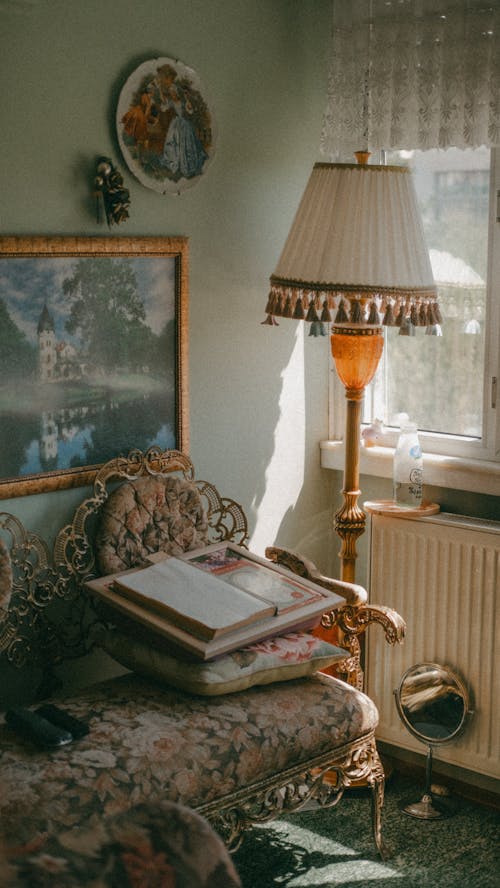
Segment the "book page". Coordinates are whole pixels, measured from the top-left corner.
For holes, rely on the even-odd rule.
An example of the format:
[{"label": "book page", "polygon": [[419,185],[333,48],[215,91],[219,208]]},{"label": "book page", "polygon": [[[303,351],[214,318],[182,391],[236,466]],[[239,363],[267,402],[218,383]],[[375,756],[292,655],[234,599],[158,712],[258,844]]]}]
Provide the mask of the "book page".
[{"label": "book page", "polygon": [[146,568],[115,580],[115,585],[126,594],[130,593],[141,597],[144,602],[164,608],[166,613],[173,620],[178,619],[180,625],[195,629],[204,627],[209,630],[208,634],[226,630],[253,620],[258,620],[275,613],[276,609],[267,602],[247,593],[244,589],[230,586],[209,573],[202,574],[189,563],[175,558],[170,558],[153,564]]}]

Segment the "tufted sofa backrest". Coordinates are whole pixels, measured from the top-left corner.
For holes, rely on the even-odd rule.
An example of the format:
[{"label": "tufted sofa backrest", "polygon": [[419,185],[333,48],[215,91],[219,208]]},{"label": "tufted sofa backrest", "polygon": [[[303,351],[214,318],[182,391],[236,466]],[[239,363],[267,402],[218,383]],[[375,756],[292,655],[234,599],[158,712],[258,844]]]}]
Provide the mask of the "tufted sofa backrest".
[{"label": "tufted sofa backrest", "polygon": [[144,565],[149,555],[161,551],[171,555],[176,555],[208,544],[208,524],[200,493],[195,484],[180,477],[149,477],[145,476],[122,484],[110,494],[102,510],[99,527],[96,536],[96,551],[99,570],[104,575]]}]

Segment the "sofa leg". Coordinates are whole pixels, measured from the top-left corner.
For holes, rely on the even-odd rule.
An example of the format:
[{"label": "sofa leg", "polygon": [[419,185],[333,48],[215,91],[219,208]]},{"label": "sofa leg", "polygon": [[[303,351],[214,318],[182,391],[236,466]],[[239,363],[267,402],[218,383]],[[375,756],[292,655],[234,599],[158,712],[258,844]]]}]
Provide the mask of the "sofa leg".
[{"label": "sofa leg", "polygon": [[385,777],[382,767],[372,774],[368,781],[371,791],[372,819],[372,823],[373,835],[376,847],[382,860],[387,859],[391,853],[389,848],[384,842],[382,838],[382,810],[384,801],[385,785]]}]

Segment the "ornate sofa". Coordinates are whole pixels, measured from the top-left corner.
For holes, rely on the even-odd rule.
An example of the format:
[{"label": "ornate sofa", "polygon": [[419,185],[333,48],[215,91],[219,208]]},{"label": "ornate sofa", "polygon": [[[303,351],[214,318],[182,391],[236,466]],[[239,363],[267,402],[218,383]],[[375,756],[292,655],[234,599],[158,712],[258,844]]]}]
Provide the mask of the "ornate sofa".
[{"label": "ornate sofa", "polygon": [[[395,611],[367,603],[363,588],[321,576],[311,563],[283,549],[269,548],[267,557],[345,597],[345,605],[323,616],[323,628],[340,627],[341,650],[310,633],[299,633],[276,644],[255,645],[201,668],[184,662],[165,646],[140,633],[139,627],[105,609],[89,592],[85,583],[103,573],[143,563],[148,554],[162,548],[174,554],[207,542],[229,540],[245,545],[248,525],[240,505],[220,495],[212,484],[195,479],[192,463],[183,453],[153,449],[146,454],[135,452],[106,464],[97,473],[92,491],[57,535],[52,556],[41,537],[25,530],[13,515],[0,513],[0,573],[12,594],[2,590],[3,620],[0,624],[0,653],[14,667],[38,660],[44,677],[36,696],[47,697],[89,725],[89,734],[71,744],[54,749],[39,749],[19,739],[8,724],[0,724],[0,812],[3,842],[8,847],[28,847],[41,836],[51,836],[72,846],[77,835],[102,828],[102,823],[141,804],[160,805],[167,800],[190,808],[209,821],[231,850],[237,847],[247,826],[311,805],[336,806],[346,789],[361,780],[371,788],[373,837],[380,855],[386,854],[380,829],[385,779],[374,739],[378,716],[373,702],[363,693],[359,638],[372,621],[381,625],[390,644],[402,640],[405,625]],[[98,644],[131,671],[63,697],[54,694],[56,672]],[[326,662],[335,663],[340,678],[317,671]]]}]

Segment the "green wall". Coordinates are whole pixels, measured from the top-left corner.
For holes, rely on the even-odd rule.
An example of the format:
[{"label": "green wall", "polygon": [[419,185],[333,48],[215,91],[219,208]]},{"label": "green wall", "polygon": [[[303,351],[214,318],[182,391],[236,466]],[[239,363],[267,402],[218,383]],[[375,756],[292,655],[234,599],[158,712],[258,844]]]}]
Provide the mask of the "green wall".
[{"label": "green wall", "polygon": [[[285,320],[276,328],[262,326],[269,281],[313,162],[318,159],[321,121],[326,92],[326,55],[330,26],[330,0],[84,0],[6,0],[0,4],[2,147],[0,173],[0,235],[187,235],[190,239],[190,449],[198,477],[211,479],[223,493],[241,502],[249,517],[253,546],[258,551],[275,541],[299,548],[327,571],[338,548],[331,532],[332,473],[320,468],[318,441],[327,436],[328,340],[305,337],[303,328]],[[178,59],[196,70],[210,97],[218,125],[216,157],[199,183],[179,196],[163,196],[142,186],[129,172],[119,150],[114,124],[116,104],[122,84],[141,61],[162,56]],[[110,155],[122,173],[131,198],[130,220],[111,230],[96,224],[92,191],[96,155]],[[87,490],[82,489],[4,500],[1,506],[50,539]]]}]

